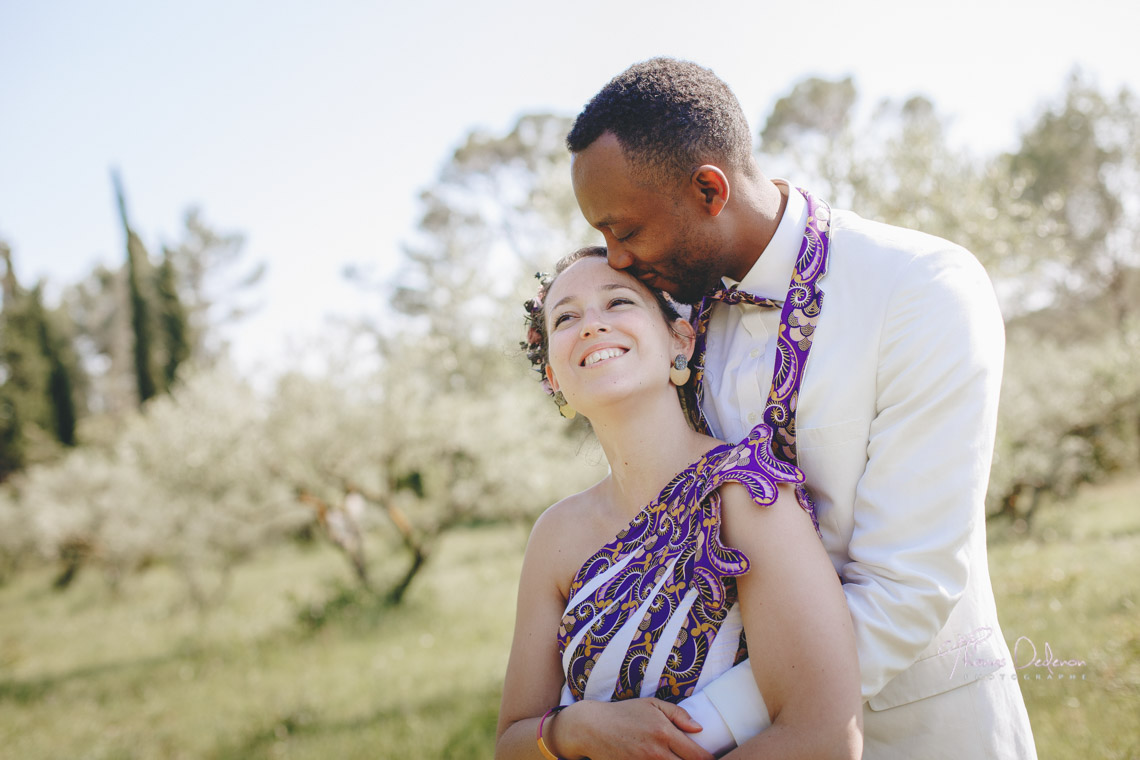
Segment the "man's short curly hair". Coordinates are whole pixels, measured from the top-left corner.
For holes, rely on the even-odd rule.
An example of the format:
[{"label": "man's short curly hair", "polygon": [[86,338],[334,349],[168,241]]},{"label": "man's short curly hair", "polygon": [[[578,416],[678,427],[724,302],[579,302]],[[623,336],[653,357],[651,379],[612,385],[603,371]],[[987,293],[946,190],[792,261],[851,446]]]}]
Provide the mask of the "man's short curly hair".
[{"label": "man's short curly hair", "polygon": [[567,146],[572,153],[582,152],[606,132],[612,132],[635,168],[638,180],[650,185],[686,179],[696,167],[710,162],[752,175],[752,143],[748,124],[738,100],[725,83],[710,70],[690,62],[658,57],[632,66],[614,78],[593,97],[578,116],[567,138]]}]

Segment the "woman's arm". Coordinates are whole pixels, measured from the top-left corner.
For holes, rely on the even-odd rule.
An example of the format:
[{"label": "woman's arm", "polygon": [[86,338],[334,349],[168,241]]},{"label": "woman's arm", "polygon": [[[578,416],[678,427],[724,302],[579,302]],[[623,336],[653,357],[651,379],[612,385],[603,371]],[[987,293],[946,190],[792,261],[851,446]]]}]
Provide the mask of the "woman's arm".
[{"label": "woman's arm", "polygon": [[[558,705],[563,678],[557,643],[558,626],[565,604],[558,582],[558,570],[564,549],[556,540],[559,518],[557,505],[537,519],[527,546],[519,584],[514,635],[505,678],[497,731],[495,760],[541,758],[535,739],[539,718],[549,709]],[[550,736],[553,720],[544,725],[544,738]]]},{"label": "woman's arm", "polygon": [[840,582],[813,527],[809,516],[799,507],[791,487],[781,486],[779,499],[768,508],[758,507],[743,486],[729,483],[722,488],[722,542],[747,554],[751,564],[749,572],[736,580],[752,670],[773,722],[771,726],[725,756],[737,760],[748,758],[860,758],[862,750],[862,708],[859,671],[851,620]]},{"label": "woman's arm", "polygon": [[[505,679],[497,733],[495,760],[542,759],[535,740],[539,719],[549,709],[558,705],[564,680],[557,644],[557,629],[566,604],[559,582],[572,576],[581,557],[574,557],[575,523],[558,507],[548,510],[535,524],[527,547],[519,587],[514,636]],[[595,760],[649,758],[680,758],[684,760],[712,760],[712,756],[689,739],[684,732],[701,730],[682,708],[656,699],[635,699],[615,703],[585,701],[572,704],[544,723],[543,736],[548,747],[557,757],[573,760],[587,756]]]}]

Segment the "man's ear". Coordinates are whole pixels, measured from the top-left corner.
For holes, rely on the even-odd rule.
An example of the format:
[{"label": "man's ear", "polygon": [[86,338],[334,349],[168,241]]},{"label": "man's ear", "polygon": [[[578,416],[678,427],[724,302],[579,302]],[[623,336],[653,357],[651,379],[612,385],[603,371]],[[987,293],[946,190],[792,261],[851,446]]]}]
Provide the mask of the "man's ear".
[{"label": "man's ear", "polygon": [[560,388],[551,367],[548,364],[545,368],[545,374],[551,388],[555,393],[559,392]]},{"label": "man's ear", "polygon": [[687,320],[683,318],[679,318],[673,322],[675,349],[676,351],[685,355],[686,359],[691,359],[695,350],[695,331],[691,323]]},{"label": "man's ear", "polygon": [[692,174],[690,180],[691,187],[700,197],[700,201],[706,208],[711,216],[718,216],[728,202],[730,194],[730,184],[727,177],[723,171],[714,165],[706,165],[699,166]]}]

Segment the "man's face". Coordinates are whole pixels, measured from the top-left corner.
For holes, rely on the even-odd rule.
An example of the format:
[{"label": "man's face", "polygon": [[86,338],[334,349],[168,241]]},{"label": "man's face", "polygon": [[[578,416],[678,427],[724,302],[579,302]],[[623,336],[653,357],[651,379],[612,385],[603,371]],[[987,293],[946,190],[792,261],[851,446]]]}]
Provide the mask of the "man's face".
[{"label": "man's face", "polygon": [[611,267],[626,270],[650,287],[664,290],[681,302],[694,303],[705,293],[718,285],[720,278],[729,271],[723,242],[717,238],[715,225],[709,223],[711,218],[702,206],[700,193],[685,186],[656,188],[638,184],[634,179],[633,170],[614,134],[606,133],[572,159],[572,176],[574,191],[581,210],[588,222],[604,235]]}]

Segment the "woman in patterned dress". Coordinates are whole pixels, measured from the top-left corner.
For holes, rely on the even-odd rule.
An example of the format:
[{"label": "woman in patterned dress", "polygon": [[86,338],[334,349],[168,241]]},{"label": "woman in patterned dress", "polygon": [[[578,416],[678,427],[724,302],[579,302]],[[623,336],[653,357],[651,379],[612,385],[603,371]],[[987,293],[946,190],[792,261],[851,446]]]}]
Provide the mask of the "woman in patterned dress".
[{"label": "woman in patterned dress", "polygon": [[[818,539],[810,516],[797,504],[792,487],[803,475],[768,452],[769,428],[761,423],[744,442],[731,446],[692,429],[675,386],[685,377],[670,373],[678,356],[687,360],[693,353],[693,330],[664,297],[606,263],[605,248],[589,248],[567,256],[529,307],[528,353],[555,396],[588,418],[610,465],[610,474],[593,486],[550,507],[535,523],[527,548],[520,583],[515,631],[504,687],[496,748],[496,758],[623,758],[668,757],[707,760],[713,757],[858,758],[862,742],[858,668],[850,620],[840,583]],[[747,656],[767,710],[754,737],[725,737],[723,727],[706,732],[698,721],[711,714],[702,687]],[[593,730],[615,720],[639,727],[603,747]]]}]

